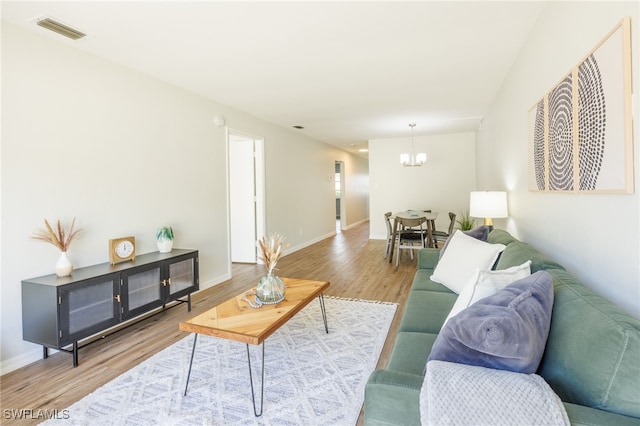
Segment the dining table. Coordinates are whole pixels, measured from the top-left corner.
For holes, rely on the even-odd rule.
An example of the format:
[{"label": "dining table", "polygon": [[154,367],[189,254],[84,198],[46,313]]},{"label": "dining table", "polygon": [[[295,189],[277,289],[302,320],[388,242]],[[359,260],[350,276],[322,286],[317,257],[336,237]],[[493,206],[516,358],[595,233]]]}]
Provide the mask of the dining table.
[{"label": "dining table", "polygon": [[397,212],[390,217],[393,221],[390,250],[388,256],[389,263],[392,263],[393,257],[393,252],[395,244],[399,221],[397,220],[398,218],[405,219],[415,219],[423,217],[426,218],[427,230],[427,234],[426,247],[434,247],[434,241],[432,233],[435,229],[435,222],[439,212],[427,210],[407,210],[405,211]]}]

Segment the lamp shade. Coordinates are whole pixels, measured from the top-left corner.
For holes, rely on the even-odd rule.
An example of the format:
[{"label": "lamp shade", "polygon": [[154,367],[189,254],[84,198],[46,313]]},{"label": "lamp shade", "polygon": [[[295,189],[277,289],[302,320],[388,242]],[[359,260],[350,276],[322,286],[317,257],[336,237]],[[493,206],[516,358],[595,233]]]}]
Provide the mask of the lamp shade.
[{"label": "lamp shade", "polygon": [[508,213],[506,192],[502,191],[473,191],[470,195],[470,210],[469,215],[473,217],[484,218],[503,218],[508,217]]}]

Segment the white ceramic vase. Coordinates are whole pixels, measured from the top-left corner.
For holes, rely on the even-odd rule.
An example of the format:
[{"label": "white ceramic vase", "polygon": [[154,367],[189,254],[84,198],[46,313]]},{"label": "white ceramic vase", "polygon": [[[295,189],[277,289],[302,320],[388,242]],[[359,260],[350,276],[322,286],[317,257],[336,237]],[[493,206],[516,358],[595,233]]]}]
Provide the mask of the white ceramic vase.
[{"label": "white ceramic vase", "polygon": [[66,252],[62,251],[55,267],[56,275],[59,277],[65,277],[70,275],[73,269],[73,265],[68,257]]},{"label": "white ceramic vase", "polygon": [[167,239],[158,239],[157,242],[158,251],[161,253],[167,253],[171,252],[173,244],[173,240]]}]

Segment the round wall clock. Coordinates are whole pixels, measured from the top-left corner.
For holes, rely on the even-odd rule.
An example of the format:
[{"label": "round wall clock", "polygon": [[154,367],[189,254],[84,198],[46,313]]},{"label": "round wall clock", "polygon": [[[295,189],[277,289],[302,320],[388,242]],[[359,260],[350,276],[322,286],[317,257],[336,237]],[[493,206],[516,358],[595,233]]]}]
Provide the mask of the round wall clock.
[{"label": "round wall clock", "polygon": [[109,258],[112,265],[122,262],[131,260],[132,262],[135,258],[135,237],[132,236],[128,237],[123,237],[109,240]]}]

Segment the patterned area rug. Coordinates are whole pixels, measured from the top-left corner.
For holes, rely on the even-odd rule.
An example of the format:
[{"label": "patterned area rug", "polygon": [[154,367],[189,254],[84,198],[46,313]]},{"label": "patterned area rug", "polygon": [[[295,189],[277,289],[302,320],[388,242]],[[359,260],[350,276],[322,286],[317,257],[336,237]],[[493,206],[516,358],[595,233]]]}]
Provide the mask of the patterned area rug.
[{"label": "patterned area rug", "polygon": [[[254,417],[245,344],[199,335],[187,394],[183,397],[193,342],[193,334],[158,353],[69,407],[67,420],[51,421],[45,424],[95,425],[355,425],[363,403],[365,383],[376,365],[396,310],[396,304],[324,297],[330,331],[326,335],[318,301],[312,302],[265,341],[265,382],[263,415],[258,418]],[[259,410],[260,347],[249,345]]]}]

